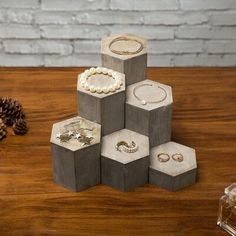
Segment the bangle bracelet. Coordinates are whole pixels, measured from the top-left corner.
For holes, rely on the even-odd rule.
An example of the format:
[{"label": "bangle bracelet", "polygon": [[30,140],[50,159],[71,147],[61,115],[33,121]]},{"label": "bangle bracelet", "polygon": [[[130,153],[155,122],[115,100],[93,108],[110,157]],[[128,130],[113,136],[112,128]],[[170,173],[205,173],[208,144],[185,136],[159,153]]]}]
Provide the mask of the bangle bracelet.
[{"label": "bangle bracelet", "polygon": [[134,141],[130,142],[132,143],[130,144],[125,141],[119,141],[116,145],[116,150],[121,152],[121,150],[122,150],[127,153],[133,153],[137,151],[138,150],[138,146]]},{"label": "bangle bracelet", "polygon": [[[144,47],[142,43],[142,42],[139,41],[139,40],[127,37],[118,37],[114,39],[110,42],[109,47],[110,51],[116,54],[121,55],[131,55],[136,54],[142,51]],[[119,42],[120,41],[131,41],[135,42],[139,44],[139,48],[138,49],[134,51],[120,50],[116,50],[111,48],[112,46],[115,42]]]},{"label": "bangle bracelet", "polygon": [[161,89],[164,93],[164,97],[158,100],[150,101],[145,100],[140,98],[141,97],[138,97],[136,93],[139,88],[147,86],[155,86],[152,84],[140,84],[142,85],[137,85],[133,90],[133,94],[136,99],[141,102],[142,105],[145,105],[149,103],[150,104],[159,103],[165,100],[167,96],[167,91],[166,93],[165,89],[160,86],[157,86],[157,88]]},{"label": "bangle bracelet", "polygon": [[[93,93],[105,93],[114,92],[119,89],[121,88],[122,82],[121,78],[118,73],[110,69],[105,68],[101,67],[93,68],[93,67],[89,69],[84,71],[80,76],[80,83],[81,85],[84,89]],[[88,78],[95,74],[100,74],[107,75],[112,78],[113,82],[111,85],[102,87],[98,86],[94,86],[89,83],[88,82]]]}]

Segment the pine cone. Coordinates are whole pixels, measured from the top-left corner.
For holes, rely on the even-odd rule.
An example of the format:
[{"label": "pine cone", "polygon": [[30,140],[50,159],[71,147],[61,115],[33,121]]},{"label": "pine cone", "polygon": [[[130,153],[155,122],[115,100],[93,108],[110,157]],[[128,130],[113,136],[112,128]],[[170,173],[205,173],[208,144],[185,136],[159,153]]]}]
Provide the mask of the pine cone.
[{"label": "pine cone", "polygon": [[5,124],[4,124],[2,119],[0,119],[0,140],[4,139],[6,137],[7,133],[7,128]]},{"label": "pine cone", "polygon": [[13,125],[14,121],[21,118],[24,119],[25,117],[25,113],[24,113],[22,105],[16,100],[12,98],[8,97],[3,97],[5,98],[0,98],[0,117],[3,121],[5,124],[10,126]]},{"label": "pine cone", "polygon": [[23,119],[22,118],[15,120],[15,121],[13,125],[13,130],[14,134],[21,135],[23,135],[27,133],[28,129],[26,121]]}]

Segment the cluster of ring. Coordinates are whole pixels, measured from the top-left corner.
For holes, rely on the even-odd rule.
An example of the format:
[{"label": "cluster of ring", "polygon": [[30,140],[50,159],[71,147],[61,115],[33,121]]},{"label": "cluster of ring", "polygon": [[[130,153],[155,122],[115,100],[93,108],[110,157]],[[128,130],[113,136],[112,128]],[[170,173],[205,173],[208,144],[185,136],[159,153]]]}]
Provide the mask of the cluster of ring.
[{"label": "cluster of ring", "polygon": [[[166,162],[170,160],[170,155],[165,153],[159,153],[157,156],[158,160],[161,162]],[[182,162],[184,159],[183,155],[179,153],[176,153],[171,156],[173,160],[178,162]]]},{"label": "cluster of ring", "polygon": [[138,149],[138,145],[133,141],[132,140],[131,144],[130,144],[125,141],[119,141],[116,145],[116,150],[121,152],[122,151],[126,152],[127,153],[133,153],[137,151]]},{"label": "cluster of ring", "polygon": [[[121,78],[118,73],[110,69],[109,69],[102,67],[92,68],[94,67],[91,68],[86,70],[80,75],[80,81],[81,85],[84,89],[93,93],[107,93],[114,92],[120,88],[122,84],[122,82]],[[112,77],[113,81],[113,82],[111,85],[103,87],[99,86],[95,86],[88,83],[88,78],[95,74],[103,74]]]}]

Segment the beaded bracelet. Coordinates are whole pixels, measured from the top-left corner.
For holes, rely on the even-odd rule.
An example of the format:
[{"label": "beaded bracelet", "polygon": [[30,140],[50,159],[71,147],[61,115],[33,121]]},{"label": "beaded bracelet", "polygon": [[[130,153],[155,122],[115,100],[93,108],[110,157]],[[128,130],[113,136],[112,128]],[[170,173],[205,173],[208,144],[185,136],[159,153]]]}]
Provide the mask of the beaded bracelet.
[{"label": "beaded bracelet", "polygon": [[[89,69],[84,71],[80,76],[80,81],[81,85],[84,89],[93,93],[103,93],[108,94],[106,93],[114,92],[119,89],[121,88],[122,82],[120,75],[114,71],[113,70],[102,67],[93,68],[93,67]],[[104,87],[91,85],[92,84],[88,83],[88,78],[95,74],[101,74],[110,76],[113,80],[113,84]]]}]

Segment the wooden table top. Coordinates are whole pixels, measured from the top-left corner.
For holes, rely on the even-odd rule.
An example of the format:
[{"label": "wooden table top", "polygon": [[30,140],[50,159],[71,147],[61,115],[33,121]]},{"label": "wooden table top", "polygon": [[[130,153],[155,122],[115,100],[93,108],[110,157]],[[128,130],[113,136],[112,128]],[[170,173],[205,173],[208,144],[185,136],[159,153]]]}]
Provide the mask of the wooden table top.
[{"label": "wooden table top", "polygon": [[174,106],[173,119],[173,140],[196,149],[198,165],[198,182],[194,185],[178,192],[169,192],[158,187],[149,185],[138,188],[133,192],[125,193],[117,191],[107,186],[100,185],[79,193],[71,192],[53,182],[50,146],[49,142],[52,124],[59,121],[76,115],[76,87],[77,75],[83,68],[57,68],[52,69],[34,68],[0,68],[0,96],[11,96],[17,98],[24,106],[27,114],[30,130],[28,134],[22,137],[10,135],[0,143],[0,235],[110,235],[159,235],[178,236],[182,235],[211,236],[228,235],[216,225],[219,198],[223,193],[224,188],[236,180],[236,68],[148,68],[148,78],[154,80],[165,83],[173,87]]}]

